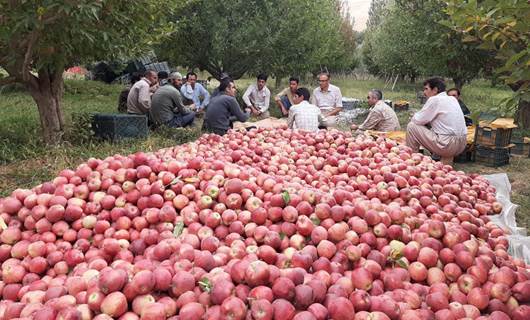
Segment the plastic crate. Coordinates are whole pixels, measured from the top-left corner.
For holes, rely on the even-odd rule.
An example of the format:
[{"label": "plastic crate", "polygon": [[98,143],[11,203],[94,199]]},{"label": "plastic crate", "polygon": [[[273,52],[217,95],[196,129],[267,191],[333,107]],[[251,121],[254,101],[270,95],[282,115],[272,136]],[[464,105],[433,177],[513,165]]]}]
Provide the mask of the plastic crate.
[{"label": "plastic crate", "polygon": [[360,100],[353,98],[343,98],[342,103],[344,111],[345,110],[352,110],[360,106]]},{"label": "plastic crate", "polygon": [[475,134],[475,144],[481,146],[495,147],[499,148],[503,148],[509,145],[510,143],[512,132],[513,129],[505,129],[499,128],[483,127],[479,125],[476,129]]},{"label": "plastic crate", "polygon": [[530,143],[526,142],[524,142],[521,140],[516,140],[511,143],[515,145],[514,146],[511,152],[515,155],[519,155],[523,156],[530,157]]},{"label": "plastic crate", "polygon": [[503,148],[491,148],[480,146],[476,146],[474,153],[474,158],[475,162],[488,166],[497,167],[509,164],[510,154],[510,150],[514,145],[510,145]]},{"label": "plastic crate", "polygon": [[126,138],[144,138],[148,136],[148,121],[147,116],[143,115],[117,114],[95,114],[93,117],[92,126],[97,137],[114,141]]},{"label": "plastic crate", "polygon": [[460,154],[454,157],[453,161],[456,163],[464,163],[471,162],[473,159],[473,148],[472,150],[471,146],[466,146],[466,149]]}]

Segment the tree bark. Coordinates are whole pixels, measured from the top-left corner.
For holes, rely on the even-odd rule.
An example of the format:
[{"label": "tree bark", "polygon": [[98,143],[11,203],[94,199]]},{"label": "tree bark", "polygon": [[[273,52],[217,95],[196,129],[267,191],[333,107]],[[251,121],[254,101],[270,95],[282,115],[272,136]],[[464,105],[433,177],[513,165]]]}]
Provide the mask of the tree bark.
[{"label": "tree bark", "polygon": [[64,118],[62,110],[62,99],[64,88],[64,83],[62,77],[62,67],[57,70],[42,69],[38,71],[38,77],[32,77],[29,82],[25,83],[27,88],[37,105],[40,117],[43,139],[46,144],[53,145],[59,144],[62,140],[64,132]]},{"label": "tree bark", "polygon": [[520,100],[519,103],[518,108],[515,115],[515,121],[519,127],[519,128],[526,129],[530,129],[530,101],[528,101]]},{"label": "tree bark", "polygon": [[276,76],[275,79],[275,88],[278,89],[280,87],[282,78],[280,77],[282,76]]},{"label": "tree bark", "polygon": [[455,87],[459,90],[461,90],[464,84],[464,82],[462,78],[453,78],[453,82],[455,83]]}]

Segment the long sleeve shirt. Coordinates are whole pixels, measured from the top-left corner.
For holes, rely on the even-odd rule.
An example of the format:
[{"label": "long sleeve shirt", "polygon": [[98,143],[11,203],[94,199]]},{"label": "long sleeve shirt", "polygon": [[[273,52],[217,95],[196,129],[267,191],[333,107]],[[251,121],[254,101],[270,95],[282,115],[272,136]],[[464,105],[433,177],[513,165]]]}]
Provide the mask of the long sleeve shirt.
[{"label": "long sleeve shirt", "polygon": [[396,131],[400,130],[400,126],[399,121],[395,112],[392,108],[382,101],[380,99],[373,107],[370,111],[367,117],[363,123],[359,127],[360,130],[373,130],[385,132]]},{"label": "long sleeve shirt", "polygon": [[304,100],[300,104],[292,106],[289,110],[288,123],[288,127],[291,129],[296,129],[308,131],[317,131],[320,123],[324,122],[323,121],[321,110],[317,107]]},{"label": "long sleeve shirt", "polygon": [[293,104],[294,106],[293,94],[289,86],[288,88],[285,88],[281,91],[275,96],[275,101],[280,101],[283,96],[287,96],[288,99],[292,106]]},{"label": "long sleeve shirt", "polygon": [[411,120],[414,123],[420,125],[425,125],[430,124],[431,128],[433,132],[441,135],[464,136],[467,134],[467,130],[463,113],[456,98],[449,96],[444,92],[443,92],[429,98],[421,110],[414,115]]},{"label": "long sleeve shirt", "polygon": [[153,95],[152,98],[150,114],[153,122],[158,125],[165,124],[169,123],[175,116],[177,114],[183,115],[186,113],[184,108],[179,90],[170,84],[166,84],[158,89]]},{"label": "long sleeve shirt", "polygon": [[328,89],[324,91],[319,87],[315,88],[312,95],[311,99],[311,103],[315,105],[324,111],[328,111],[337,108],[343,108],[342,99],[342,95],[340,89],[336,86],[329,84]]},{"label": "long sleeve shirt", "polygon": [[[195,83],[195,88],[192,88],[190,84],[186,83],[181,87],[180,91],[183,96],[188,99],[193,101],[197,109],[202,109],[209,104],[210,100],[210,95],[208,91],[199,83]],[[204,99],[201,101],[201,97]]]},{"label": "long sleeve shirt", "polygon": [[213,129],[224,133],[230,129],[230,118],[235,117],[239,121],[244,122],[248,120],[249,114],[242,111],[235,97],[224,94],[222,94],[215,97],[211,100],[206,112],[204,121],[207,128]]},{"label": "long sleeve shirt", "polygon": [[146,114],[149,112],[151,105],[151,101],[150,82],[146,78],[142,78],[142,79],[134,84],[129,92],[127,99],[127,112],[133,114]]},{"label": "long sleeve shirt", "polygon": [[270,99],[271,94],[269,89],[265,86],[262,90],[258,90],[257,84],[251,84],[247,89],[242,97],[245,104],[249,107],[253,106],[259,110],[259,111],[263,112],[267,111],[269,107]]}]

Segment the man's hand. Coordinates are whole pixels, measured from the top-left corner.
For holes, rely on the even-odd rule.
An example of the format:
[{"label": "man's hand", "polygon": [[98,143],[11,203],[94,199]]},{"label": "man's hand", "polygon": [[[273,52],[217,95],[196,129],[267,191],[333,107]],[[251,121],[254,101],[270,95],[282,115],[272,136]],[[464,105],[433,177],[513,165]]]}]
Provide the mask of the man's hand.
[{"label": "man's hand", "polygon": [[281,109],[283,115],[286,116],[288,115],[288,111],[283,107]]},{"label": "man's hand", "polygon": [[247,108],[249,107],[245,108],[245,112],[247,113],[251,113],[252,112],[251,108]]}]

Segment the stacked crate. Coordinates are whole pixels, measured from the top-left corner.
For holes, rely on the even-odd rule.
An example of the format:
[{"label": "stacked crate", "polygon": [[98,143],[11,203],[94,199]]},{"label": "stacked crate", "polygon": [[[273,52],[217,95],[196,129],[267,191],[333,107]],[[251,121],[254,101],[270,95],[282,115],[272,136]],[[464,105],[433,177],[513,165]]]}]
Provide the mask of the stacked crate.
[{"label": "stacked crate", "polygon": [[518,137],[516,138],[512,137],[512,144],[514,144],[514,146],[512,150],[512,154],[521,156],[526,157],[530,157],[530,138],[528,137]]},{"label": "stacked crate", "polygon": [[475,135],[475,139],[474,160],[478,163],[488,166],[497,167],[509,164],[510,154],[511,150],[514,146],[511,142],[512,130],[517,127],[513,123],[513,119],[497,119],[496,121],[490,122],[481,121],[476,128]]}]

